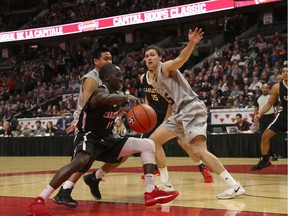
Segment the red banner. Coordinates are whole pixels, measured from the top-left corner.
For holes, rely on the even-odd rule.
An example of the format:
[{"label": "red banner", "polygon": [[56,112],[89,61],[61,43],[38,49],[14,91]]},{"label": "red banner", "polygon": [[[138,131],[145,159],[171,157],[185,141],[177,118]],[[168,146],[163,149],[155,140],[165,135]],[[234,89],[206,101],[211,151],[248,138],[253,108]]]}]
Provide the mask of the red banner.
[{"label": "red banner", "polygon": [[235,1],[235,6],[236,8],[239,7],[251,6],[254,5],[268,3],[281,1],[279,0],[235,0],[234,3]]}]

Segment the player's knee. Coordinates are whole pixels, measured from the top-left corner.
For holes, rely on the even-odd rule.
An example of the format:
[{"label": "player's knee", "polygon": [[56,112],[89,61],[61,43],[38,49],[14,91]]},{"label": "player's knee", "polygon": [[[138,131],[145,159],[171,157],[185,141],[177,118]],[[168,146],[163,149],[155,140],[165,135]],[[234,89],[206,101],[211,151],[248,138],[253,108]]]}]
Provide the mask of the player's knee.
[{"label": "player's knee", "polygon": [[141,158],[142,164],[154,164],[155,162],[155,151],[156,151],[154,142],[152,140],[148,139],[143,139],[143,142],[145,142],[145,144],[143,143],[144,144],[143,146],[144,148],[142,149]]},{"label": "player's knee", "polygon": [[128,160],[129,156],[130,155],[126,156],[125,156],[121,158],[120,163],[123,163]]},{"label": "player's knee", "polygon": [[142,150],[151,152],[155,153],[156,151],[155,144],[153,140],[149,139],[143,139],[143,142],[145,142],[143,146],[146,147]]},{"label": "player's knee", "polygon": [[74,171],[78,171],[82,169],[89,161],[90,159],[90,155],[85,153],[78,153],[71,162],[70,165],[71,169]]},{"label": "player's knee", "polygon": [[192,152],[193,155],[198,158],[202,158],[203,155],[205,151],[205,148],[201,147],[203,146],[195,145],[191,145],[190,143],[190,145]]}]

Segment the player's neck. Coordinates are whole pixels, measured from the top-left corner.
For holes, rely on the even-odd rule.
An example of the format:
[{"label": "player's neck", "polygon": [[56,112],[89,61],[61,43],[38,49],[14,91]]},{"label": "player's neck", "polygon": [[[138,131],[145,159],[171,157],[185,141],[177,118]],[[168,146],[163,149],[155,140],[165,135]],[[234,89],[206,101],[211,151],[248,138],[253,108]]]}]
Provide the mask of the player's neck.
[{"label": "player's neck", "polygon": [[156,79],[156,75],[154,71],[149,71],[148,73],[148,77],[149,81],[154,81]]},{"label": "player's neck", "polygon": [[287,89],[288,87],[288,80],[283,80],[283,84],[284,84]]}]

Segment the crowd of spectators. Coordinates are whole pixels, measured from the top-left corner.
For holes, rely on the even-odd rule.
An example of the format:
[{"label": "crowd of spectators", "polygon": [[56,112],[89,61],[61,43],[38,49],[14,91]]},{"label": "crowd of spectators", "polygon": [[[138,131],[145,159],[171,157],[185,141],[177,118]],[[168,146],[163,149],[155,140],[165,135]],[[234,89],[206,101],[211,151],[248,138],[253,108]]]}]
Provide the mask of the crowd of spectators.
[{"label": "crowd of spectators", "polygon": [[[260,90],[263,83],[268,83],[270,86],[279,81],[279,72],[284,63],[287,59],[287,48],[285,45],[287,41],[275,31],[274,37],[268,40],[260,35],[246,40],[240,40],[236,37],[234,43],[227,43],[223,48],[216,48],[214,53],[193,67],[183,68],[181,70],[193,89],[199,94],[199,98],[204,101],[208,109],[225,107],[226,108],[239,108],[252,107],[255,98],[261,94]],[[93,68],[93,64],[90,58],[84,55],[90,50],[83,49],[83,53],[79,47],[71,47],[71,49],[64,51],[60,48],[47,48],[29,49],[19,55],[19,59],[15,58],[16,63],[14,67],[7,73],[2,72],[0,76],[0,101],[1,105],[0,110],[0,120],[12,119],[17,114],[37,106],[34,116],[61,116],[68,111],[73,112],[76,107],[76,98],[71,94],[63,100],[59,100],[54,105],[47,103],[48,99],[56,97],[66,93],[79,93],[79,79],[86,73]],[[123,91],[126,94],[132,94],[141,98],[145,96],[141,85],[139,82],[139,77],[146,69],[143,60],[143,49],[138,52],[128,53],[128,54],[117,51],[118,55],[113,57],[125,73],[125,81]],[[163,51],[163,61],[174,58],[179,54],[177,50],[167,50]],[[39,106],[46,102],[47,106]],[[114,46],[110,44],[109,49]],[[23,62],[23,55],[25,58]]]}]

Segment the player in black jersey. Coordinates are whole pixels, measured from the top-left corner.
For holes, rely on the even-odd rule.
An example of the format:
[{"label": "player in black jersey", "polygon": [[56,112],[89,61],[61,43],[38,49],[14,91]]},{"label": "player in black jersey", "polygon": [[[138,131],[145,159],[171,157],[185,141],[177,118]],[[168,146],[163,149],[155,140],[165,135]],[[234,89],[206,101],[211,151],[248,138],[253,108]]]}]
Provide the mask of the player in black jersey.
[{"label": "player in black jersey", "polygon": [[[147,72],[141,75],[140,77],[140,81],[143,87],[143,89],[145,93],[145,103],[149,104],[155,111],[157,114],[157,123],[153,130],[142,136],[148,138],[158,126],[160,126],[164,120],[168,118],[172,110],[167,111],[168,107],[169,107],[170,110],[171,108],[168,104],[168,103],[155,89],[151,84],[151,76],[153,76],[152,72],[147,71]],[[213,178],[208,168],[202,161],[197,158],[196,159],[193,155],[193,160],[197,165],[206,183],[211,183],[213,182]],[[167,179],[164,179],[164,182],[167,182]],[[181,143],[178,144],[183,147]],[[163,178],[163,175],[159,176]],[[156,165],[157,169],[159,168]],[[167,178],[169,178],[168,175]],[[160,182],[162,182],[161,179]]]},{"label": "player in black jersey", "polygon": [[[145,205],[150,206],[160,203],[163,204],[171,201],[177,197],[179,193],[176,191],[166,191],[160,190],[155,186],[154,179],[155,149],[155,145],[153,141],[149,139],[143,139],[131,137],[129,138],[116,138],[112,132],[115,119],[122,112],[119,108],[119,103],[127,102],[140,103],[139,99],[131,95],[118,94],[113,93],[122,89],[123,75],[119,67],[111,64],[107,64],[100,69],[99,76],[103,83],[90,97],[80,113],[79,120],[76,127],[79,131],[74,140],[76,145],[72,161],[67,165],[61,168],[56,174],[40,195],[28,206],[28,215],[51,215],[49,211],[45,206],[45,202],[54,191],[66,180],[74,173],[80,171],[84,173],[88,171],[95,160],[113,163],[119,163],[122,157],[137,153],[141,153],[141,160],[145,174],[146,192],[144,193]],[[88,175],[85,181],[93,182],[96,178],[95,173]]]},{"label": "player in black jersey", "polygon": [[285,65],[282,69],[282,81],[277,83],[272,86],[271,93],[268,101],[264,107],[260,110],[259,114],[254,117],[254,121],[258,122],[258,121],[275,103],[279,96],[280,100],[282,109],[276,116],[274,120],[267,128],[264,132],[261,139],[261,156],[260,160],[257,165],[254,166],[250,169],[253,171],[260,170],[271,165],[269,153],[270,147],[270,141],[273,137],[279,133],[287,133],[287,105],[288,93],[287,95],[288,87],[288,69]]}]

